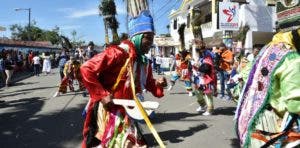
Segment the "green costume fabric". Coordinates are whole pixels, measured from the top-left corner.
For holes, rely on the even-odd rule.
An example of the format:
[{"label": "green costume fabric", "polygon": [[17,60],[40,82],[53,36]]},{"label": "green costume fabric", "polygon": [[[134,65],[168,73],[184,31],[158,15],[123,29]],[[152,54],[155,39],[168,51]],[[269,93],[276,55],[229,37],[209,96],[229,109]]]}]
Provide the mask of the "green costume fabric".
[{"label": "green costume fabric", "polygon": [[207,112],[212,113],[214,109],[213,102],[213,95],[211,94],[205,94],[201,91],[197,90],[194,91],[196,98],[197,96],[197,101],[200,106],[203,107],[207,106]]},{"label": "green costume fabric", "polygon": [[273,87],[272,85],[273,93],[270,97],[270,103],[273,108],[277,110],[277,112],[281,114],[282,115],[287,110],[288,112],[295,113],[300,113],[300,56],[298,53],[294,52],[287,57],[280,67],[276,70],[274,74],[276,79],[275,80]]},{"label": "green costume fabric", "polygon": [[244,81],[246,82],[248,78],[250,71],[253,65],[253,62],[248,62],[245,66],[241,71],[240,73]]},{"label": "green costume fabric", "polygon": [[141,45],[142,45],[143,34],[138,34],[134,36],[131,38],[131,40],[134,44],[137,52],[137,62],[140,64],[147,64],[148,60],[146,56],[142,53]]}]

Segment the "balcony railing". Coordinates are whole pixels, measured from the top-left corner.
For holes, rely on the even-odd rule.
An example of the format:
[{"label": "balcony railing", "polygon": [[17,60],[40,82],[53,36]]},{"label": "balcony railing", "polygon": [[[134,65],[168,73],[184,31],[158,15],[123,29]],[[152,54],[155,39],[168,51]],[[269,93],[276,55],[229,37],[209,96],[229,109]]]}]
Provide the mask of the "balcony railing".
[{"label": "balcony railing", "polygon": [[212,22],[206,22],[208,23],[201,24],[202,31],[203,30],[212,30]]}]

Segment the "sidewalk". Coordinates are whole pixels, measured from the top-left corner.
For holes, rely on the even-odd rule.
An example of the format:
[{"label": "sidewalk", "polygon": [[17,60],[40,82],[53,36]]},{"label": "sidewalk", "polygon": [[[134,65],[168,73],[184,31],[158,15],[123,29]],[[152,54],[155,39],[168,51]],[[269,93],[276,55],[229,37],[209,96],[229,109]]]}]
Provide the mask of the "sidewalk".
[{"label": "sidewalk", "polygon": [[[11,78],[12,83],[15,83],[19,81],[23,80],[32,76],[32,72],[25,70],[21,72],[17,72],[13,73],[12,80]],[[0,83],[0,88],[4,87],[5,85]]]}]

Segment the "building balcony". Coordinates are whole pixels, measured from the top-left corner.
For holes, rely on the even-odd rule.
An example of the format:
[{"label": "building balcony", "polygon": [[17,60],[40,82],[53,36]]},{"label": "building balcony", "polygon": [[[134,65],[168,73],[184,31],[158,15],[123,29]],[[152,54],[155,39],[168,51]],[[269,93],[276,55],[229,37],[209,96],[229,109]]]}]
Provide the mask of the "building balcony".
[{"label": "building balcony", "polygon": [[212,22],[206,22],[208,23],[201,24],[201,26],[203,38],[212,37],[214,34],[216,30],[213,29]]}]

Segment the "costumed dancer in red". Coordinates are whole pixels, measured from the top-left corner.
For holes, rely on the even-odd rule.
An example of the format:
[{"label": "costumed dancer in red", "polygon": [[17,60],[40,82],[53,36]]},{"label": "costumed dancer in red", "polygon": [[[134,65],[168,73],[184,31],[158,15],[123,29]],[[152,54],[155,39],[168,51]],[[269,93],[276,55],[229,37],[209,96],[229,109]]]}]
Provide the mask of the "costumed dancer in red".
[{"label": "costumed dancer in red", "polygon": [[59,88],[59,90],[55,93],[53,97],[56,97],[67,92],[67,87],[69,86],[70,91],[74,91],[73,81],[76,80],[78,81],[79,86],[79,90],[83,91],[85,88],[82,81],[82,77],[80,71],[80,66],[81,66],[80,62],[76,60],[73,56],[71,56],[69,61],[67,61],[64,67],[64,77],[61,81]]},{"label": "costumed dancer in red", "polygon": [[160,97],[164,96],[163,89],[167,83],[165,78],[153,79],[152,68],[147,58],[144,54],[148,53],[153,43],[154,33],[154,29],[153,20],[150,14],[150,12],[145,10],[140,12],[138,16],[132,19],[129,24],[130,36],[130,40],[123,40],[120,45],[108,45],[106,49],[101,53],[97,54],[93,58],[86,62],[81,66],[81,70],[83,78],[83,82],[90,94],[90,99],[87,108],[86,118],[84,123],[83,136],[84,138],[82,144],[82,148],[99,146],[104,147],[138,147],[145,146],[142,136],[139,134],[135,121],[127,115],[125,109],[121,106],[115,105],[112,100],[115,98],[132,100],[133,98],[132,89],[130,83],[130,69],[132,68],[136,93],[140,95],[145,91],[149,91],[156,97]]},{"label": "costumed dancer in red", "polygon": [[214,108],[213,103],[213,95],[216,94],[217,88],[217,81],[216,72],[214,68],[213,59],[213,55],[210,51],[205,48],[205,43],[199,39],[194,39],[194,43],[196,46],[196,50],[199,54],[199,59],[193,65],[193,69],[195,70],[194,74],[194,78],[195,90],[194,92],[197,98],[197,102],[198,102],[200,106],[195,110],[199,112],[203,112],[205,113],[201,114],[206,116],[212,114]]},{"label": "costumed dancer in red", "polygon": [[192,73],[192,65],[190,61],[191,59],[190,53],[186,50],[185,51],[184,34],[184,29],[186,25],[184,24],[182,24],[178,30],[178,31],[180,38],[181,46],[181,50],[179,56],[177,53],[177,58],[180,57],[180,61],[176,59],[176,69],[174,73],[172,74],[170,82],[170,86],[168,89],[168,91],[172,90],[172,89],[176,82],[179,78],[184,81],[186,89],[189,95],[189,96],[193,96],[191,81]]}]

